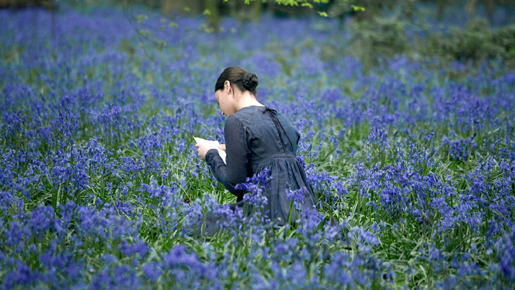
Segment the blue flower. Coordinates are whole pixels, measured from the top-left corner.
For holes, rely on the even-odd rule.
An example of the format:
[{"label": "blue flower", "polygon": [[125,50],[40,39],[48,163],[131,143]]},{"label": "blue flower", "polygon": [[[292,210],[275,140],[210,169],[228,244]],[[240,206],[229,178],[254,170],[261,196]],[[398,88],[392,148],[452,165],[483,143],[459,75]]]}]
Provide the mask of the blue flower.
[{"label": "blue flower", "polygon": [[146,263],[142,268],[142,270],[146,278],[155,282],[161,276],[162,272],[161,268],[155,263]]}]

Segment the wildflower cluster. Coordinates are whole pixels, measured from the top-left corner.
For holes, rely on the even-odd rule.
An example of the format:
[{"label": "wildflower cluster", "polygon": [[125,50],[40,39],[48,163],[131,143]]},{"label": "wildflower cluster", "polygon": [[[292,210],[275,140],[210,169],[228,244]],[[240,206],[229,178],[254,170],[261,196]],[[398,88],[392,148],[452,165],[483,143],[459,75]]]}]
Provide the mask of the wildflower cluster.
[{"label": "wildflower cluster", "polygon": [[[502,60],[489,60],[479,64],[454,61],[443,66],[441,60],[402,55],[379,61],[378,67],[368,71],[354,56],[344,53],[352,33],[330,18],[278,19],[266,14],[258,23],[239,23],[231,18],[221,20],[220,29],[237,33],[207,34],[202,30],[202,19],[177,17],[174,28],[163,35],[168,44],[161,52],[139,45],[140,38],[120,10],[112,7],[90,14],[64,6],[55,16],[55,39],[45,27],[53,20],[50,12],[41,9],[1,10],[0,65],[0,288],[149,288],[156,284],[169,288],[361,288],[443,287],[509,288],[515,281],[514,219],[515,215],[515,75]],[[270,204],[263,192],[274,176],[265,170],[237,187],[246,191],[245,201],[257,210],[248,217],[242,209],[229,207],[237,199],[213,178],[207,166],[197,155],[192,136],[207,136],[223,141],[224,117],[220,115],[211,88],[222,68],[236,63],[259,75],[260,81],[259,100],[288,116],[301,134],[297,154],[317,199],[317,210],[302,209],[303,188],[283,192],[299,215],[281,228],[263,219],[258,211]],[[212,236],[197,234],[192,229],[211,216],[221,221]],[[160,28],[166,20],[153,13],[145,25]]]}]

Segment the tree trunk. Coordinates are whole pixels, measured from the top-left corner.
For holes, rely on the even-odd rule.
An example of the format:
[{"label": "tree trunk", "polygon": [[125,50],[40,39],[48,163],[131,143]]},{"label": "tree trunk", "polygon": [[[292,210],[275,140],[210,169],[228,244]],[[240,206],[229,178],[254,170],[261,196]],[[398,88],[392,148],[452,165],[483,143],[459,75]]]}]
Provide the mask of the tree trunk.
[{"label": "tree trunk", "polygon": [[252,17],[254,20],[258,20],[260,17],[262,13],[263,9],[263,2],[258,0],[258,1],[253,2],[253,8]]},{"label": "tree trunk", "polygon": [[209,10],[210,14],[208,16],[207,14],[208,23],[213,30],[217,33],[219,30],[219,9],[216,0],[204,0],[204,5],[205,9]]},{"label": "tree trunk", "polygon": [[201,13],[200,8],[200,4],[204,4],[198,2],[200,1],[177,0],[162,0],[161,5],[161,13],[164,15],[169,16],[173,14],[186,14],[184,8],[188,7],[189,12],[193,13],[191,14]]}]

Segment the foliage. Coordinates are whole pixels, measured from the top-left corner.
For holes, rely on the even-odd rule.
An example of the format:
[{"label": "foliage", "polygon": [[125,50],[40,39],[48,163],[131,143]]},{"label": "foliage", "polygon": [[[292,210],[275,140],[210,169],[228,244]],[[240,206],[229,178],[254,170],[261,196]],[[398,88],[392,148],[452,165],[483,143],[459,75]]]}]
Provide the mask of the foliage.
[{"label": "foliage", "polygon": [[364,60],[368,59],[372,60],[376,65],[375,60],[382,57],[390,58],[398,54],[404,54],[409,47],[409,42],[405,32],[406,29],[405,22],[397,18],[375,17],[367,21],[357,22],[353,23],[353,31],[355,31],[351,40],[352,47],[351,50],[354,55],[360,59]]},{"label": "foliage", "polygon": [[[364,71],[364,63],[346,52],[355,30],[342,31],[338,21],[324,18],[278,19],[266,15],[258,23],[240,23],[228,17],[219,23],[224,34],[206,33],[201,18],[176,18],[177,28],[162,34],[167,44],[160,50],[145,50],[139,34],[128,24],[123,11],[108,7],[90,15],[65,8],[56,14],[55,39],[50,36],[51,13],[42,10],[0,11],[5,26],[0,38],[0,281],[2,288],[160,288],[402,288],[509,288],[515,282],[515,225],[515,75],[501,60],[487,60],[478,64],[453,60],[441,65],[440,59],[400,55],[385,57],[379,66]],[[197,158],[192,136],[223,139],[223,120],[213,96],[213,82],[223,68],[236,63],[258,74],[260,82],[258,96],[262,102],[289,116],[301,135],[298,155],[319,202],[318,212],[304,211],[295,226],[275,227],[252,215],[249,219],[227,207],[236,199],[215,181],[204,162]],[[209,213],[224,217],[223,230],[208,238],[192,231]],[[249,197],[259,201],[261,175],[244,184],[254,194]],[[160,16],[151,14],[145,24],[155,28],[163,25]],[[296,193],[287,192],[294,206]]]},{"label": "foliage", "polygon": [[496,30],[492,31],[487,21],[483,19],[475,19],[469,23],[465,29],[452,28],[450,33],[440,33],[432,35],[427,41],[427,45],[423,51],[425,55],[436,55],[442,58],[458,60],[462,59],[480,62],[486,59],[496,58],[500,58],[508,60],[512,66],[515,65],[514,59],[515,53],[515,25],[500,28]]}]

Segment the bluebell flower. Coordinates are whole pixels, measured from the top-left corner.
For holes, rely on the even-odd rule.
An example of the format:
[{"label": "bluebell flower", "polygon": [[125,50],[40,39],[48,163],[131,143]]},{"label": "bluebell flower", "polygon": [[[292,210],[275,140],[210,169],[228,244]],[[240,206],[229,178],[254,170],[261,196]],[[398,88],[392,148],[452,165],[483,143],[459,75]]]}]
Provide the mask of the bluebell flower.
[{"label": "bluebell flower", "polygon": [[32,272],[29,267],[20,261],[16,261],[16,270],[13,272],[7,274],[4,281],[4,287],[10,288],[21,285],[33,285],[37,282],[40,277],[39,271]]},{"label": "bluebell flower", "polygon": [[146,278],[154,282],[161,276],[162,272],[161,268],[155,263],[146,263],[142,268],[142,270]]},{"label": "bluebell flower", "polygon": [[303,187],[302,187],[297,190],[287,190],[286,193],[287,199],[292,201],[294,207],[298,210],[302,210],[303,206],[303,202],[305,193],[305,191]]},{"label": "bluebell flower", "polygon": [[262,172],[256,174],[250,178],[248,176],[245,183],[237,184],[234,188],[238,190],[242,189],[246,191],[246,193],[243,198],[245,200],[250,204],[258,208],[264,207],[268,202],[267,197],[263,194],[264,188],[269,187],[270,181],[272,177],[270,170],[265,168]]}]

